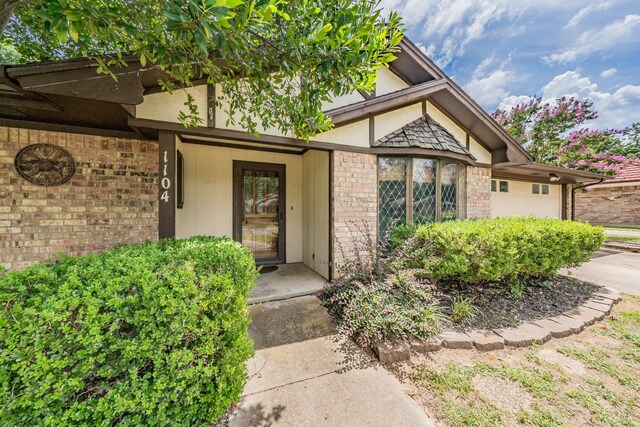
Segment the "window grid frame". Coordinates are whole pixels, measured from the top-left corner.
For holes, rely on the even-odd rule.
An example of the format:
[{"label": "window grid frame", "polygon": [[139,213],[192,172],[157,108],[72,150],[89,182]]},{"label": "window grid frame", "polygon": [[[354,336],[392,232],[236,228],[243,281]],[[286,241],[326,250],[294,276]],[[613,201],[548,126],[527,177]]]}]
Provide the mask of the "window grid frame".
[{"label": "window grid frame", "polygon": [[[377,180],[376,184],[377,202],[377,210],[378,233],[380,233],[380,214],[381,210],[380,201],[380,158],[401,158],[406,159],[405,182],[406,186],[405,195],[405,224],[413,222],[413,207],[414,203],[413,196],[413,159],[426,159],[435,161],[436,169],[436,181],[435,185],[436,195],[436,210],[435,214],[436,218],[435,222],[442,222],[441,205],[442,190],[441,186],[442,182],[441,177],[442,163],[445,162],[456,165],[456,219],[460,219],[462,210],[460,205],[461,199],[461,187],[460,189],[461,168],[467,167],[463,163],[436,157],[424,156],[389,155],[377,156],[376,163],[376,174]],[[466,175],[465,173],[464,188],[466,188]]]}]

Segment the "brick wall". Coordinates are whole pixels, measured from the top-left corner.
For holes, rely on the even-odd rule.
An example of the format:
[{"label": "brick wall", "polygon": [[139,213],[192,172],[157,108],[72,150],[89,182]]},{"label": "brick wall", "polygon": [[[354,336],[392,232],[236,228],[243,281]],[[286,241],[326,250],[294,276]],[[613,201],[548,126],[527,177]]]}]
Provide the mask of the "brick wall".
[{"label": "brick wall", "polygon": [[466,172],[467,181],[466,188],[466,218],[491,218],[491,168],[476,167],[468,166]]},{"label": "brick wall", "polygon": [[335,151],[333,161],[333,194],[334,272],[334,276],[338,275],[336,268],[344,261],[342,251],[347,257],[354,246],[353,240],[362,238],[357,228],[362,228],[365,223],[375,242],[377,238],[377,159],[376,155],[339,151]]},{"label": "brick wall", "polygon": [[588,222],[599,225],[629,225],[640,226],[640,185],[628,186],[592,188],[585,190],[576,189],[575,196],[575,219]]},{"label": "brick wall", "polygon": [[[10,269],[19,269],[40,261],[52,258],[61,252],[72,255],[105,250],[117,245],[157,239],[157,199],[156,184],[158,161],[157,142],[143,141],[0,127],[0,265]],[[76,163],[76,173],[67,183],[54,187],[34,186],[18,175],[14,165],[15,156],[21,148],[33,143],[47,143],[64,147],[73,157]]]}]

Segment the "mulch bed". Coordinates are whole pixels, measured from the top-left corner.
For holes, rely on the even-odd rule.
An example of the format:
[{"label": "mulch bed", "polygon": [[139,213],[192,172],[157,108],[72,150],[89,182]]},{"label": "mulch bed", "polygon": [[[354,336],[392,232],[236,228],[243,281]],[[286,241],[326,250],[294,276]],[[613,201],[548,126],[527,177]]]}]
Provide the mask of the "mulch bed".
[{"label": "mulch bed", "polygon": [[473,304],[478,310],[472,320],[452,324],[451,329],[459,331],[510,327],[514,327],[524,322],[542,319],[558,315],[576,307],[587,301],[599,288],[598,286],[569,277],[558,275],[557,277],[535,284],[526,287],[521,296],[517,298],[511,295],[507,286],[493,283],[488,283],[469,285],[463,285],[457,282],[450,282],[442,281],[437,284],[443,309],[447,315],[451,315],[451,301],[458,298],[467,298],[472,300]]}]

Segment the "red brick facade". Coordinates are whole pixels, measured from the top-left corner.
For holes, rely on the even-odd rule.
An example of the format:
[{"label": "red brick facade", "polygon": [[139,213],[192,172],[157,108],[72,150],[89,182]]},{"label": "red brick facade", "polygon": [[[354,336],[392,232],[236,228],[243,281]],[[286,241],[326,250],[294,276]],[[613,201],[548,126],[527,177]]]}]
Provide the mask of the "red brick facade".
[{"label": "red brick facade", "polygon": [[640,183],[637,185],[630,185],[611,187],[590,188],[585,190],[576,189],[575,200],[575,220],[587,221],[593,224],[602,225],[640,226]]},{"label": "red brick facade", "polygon": [[[10,269],[18,269],[53,257],[62,252],[73,255],[109,249],[116,245],[157,239],[158,218],[156,185],[158,164],[157,142],[0,127],[0,265]],[[73,157],[76,163],[76,173],[69,181],[60,186],[44,187],[31,184],[16,173],[14,158],[21,148],[33,143],[47,143],[64,147]]]}]

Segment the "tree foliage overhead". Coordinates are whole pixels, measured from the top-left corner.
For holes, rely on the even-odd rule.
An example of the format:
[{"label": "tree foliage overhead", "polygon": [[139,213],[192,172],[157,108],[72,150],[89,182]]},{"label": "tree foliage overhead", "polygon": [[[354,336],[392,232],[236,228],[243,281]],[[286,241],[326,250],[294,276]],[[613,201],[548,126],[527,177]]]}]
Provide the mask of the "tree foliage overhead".
[{"label": "tree foliage overhead", "polygon": [[595,130],[587,128],[585,123],[598,117],[591,101],[564,97],[544,102],[540,97],[532,97],[527,101],[515,106],[508,110],[497,109],[491,116],[500,124],[540,162],[553,165],[614,175],[632,158],[637,158],[640,154],[640,123],[636,123],[625,129],[613,129]]},{"label": "tree foliage overhead", "polygon": [[[14,45],[25,62],[89,56],[98,62],[97,72],[109,73],[111,68],[126,65],[127,54],[135,54],[145,66],[156,69],[160,85],[169,91],[192,85],[194,80],[206,77],[211,84],[221,84],[226,110],[232,120],[254,134],[260,125],[304,138],[330,128],[330,121],[322,112],[322,102],[359,90],[371,91],[374,87],[376,69],[392,62],[403,33],[399,16],[393,12],[386,20],[382,18],[377,0],[49,0],[0,0],[0,41]],[[193,100],[189,99],[187,111],[181,119],[185,125],[199,125],[201,120],[193,111]]]}]

